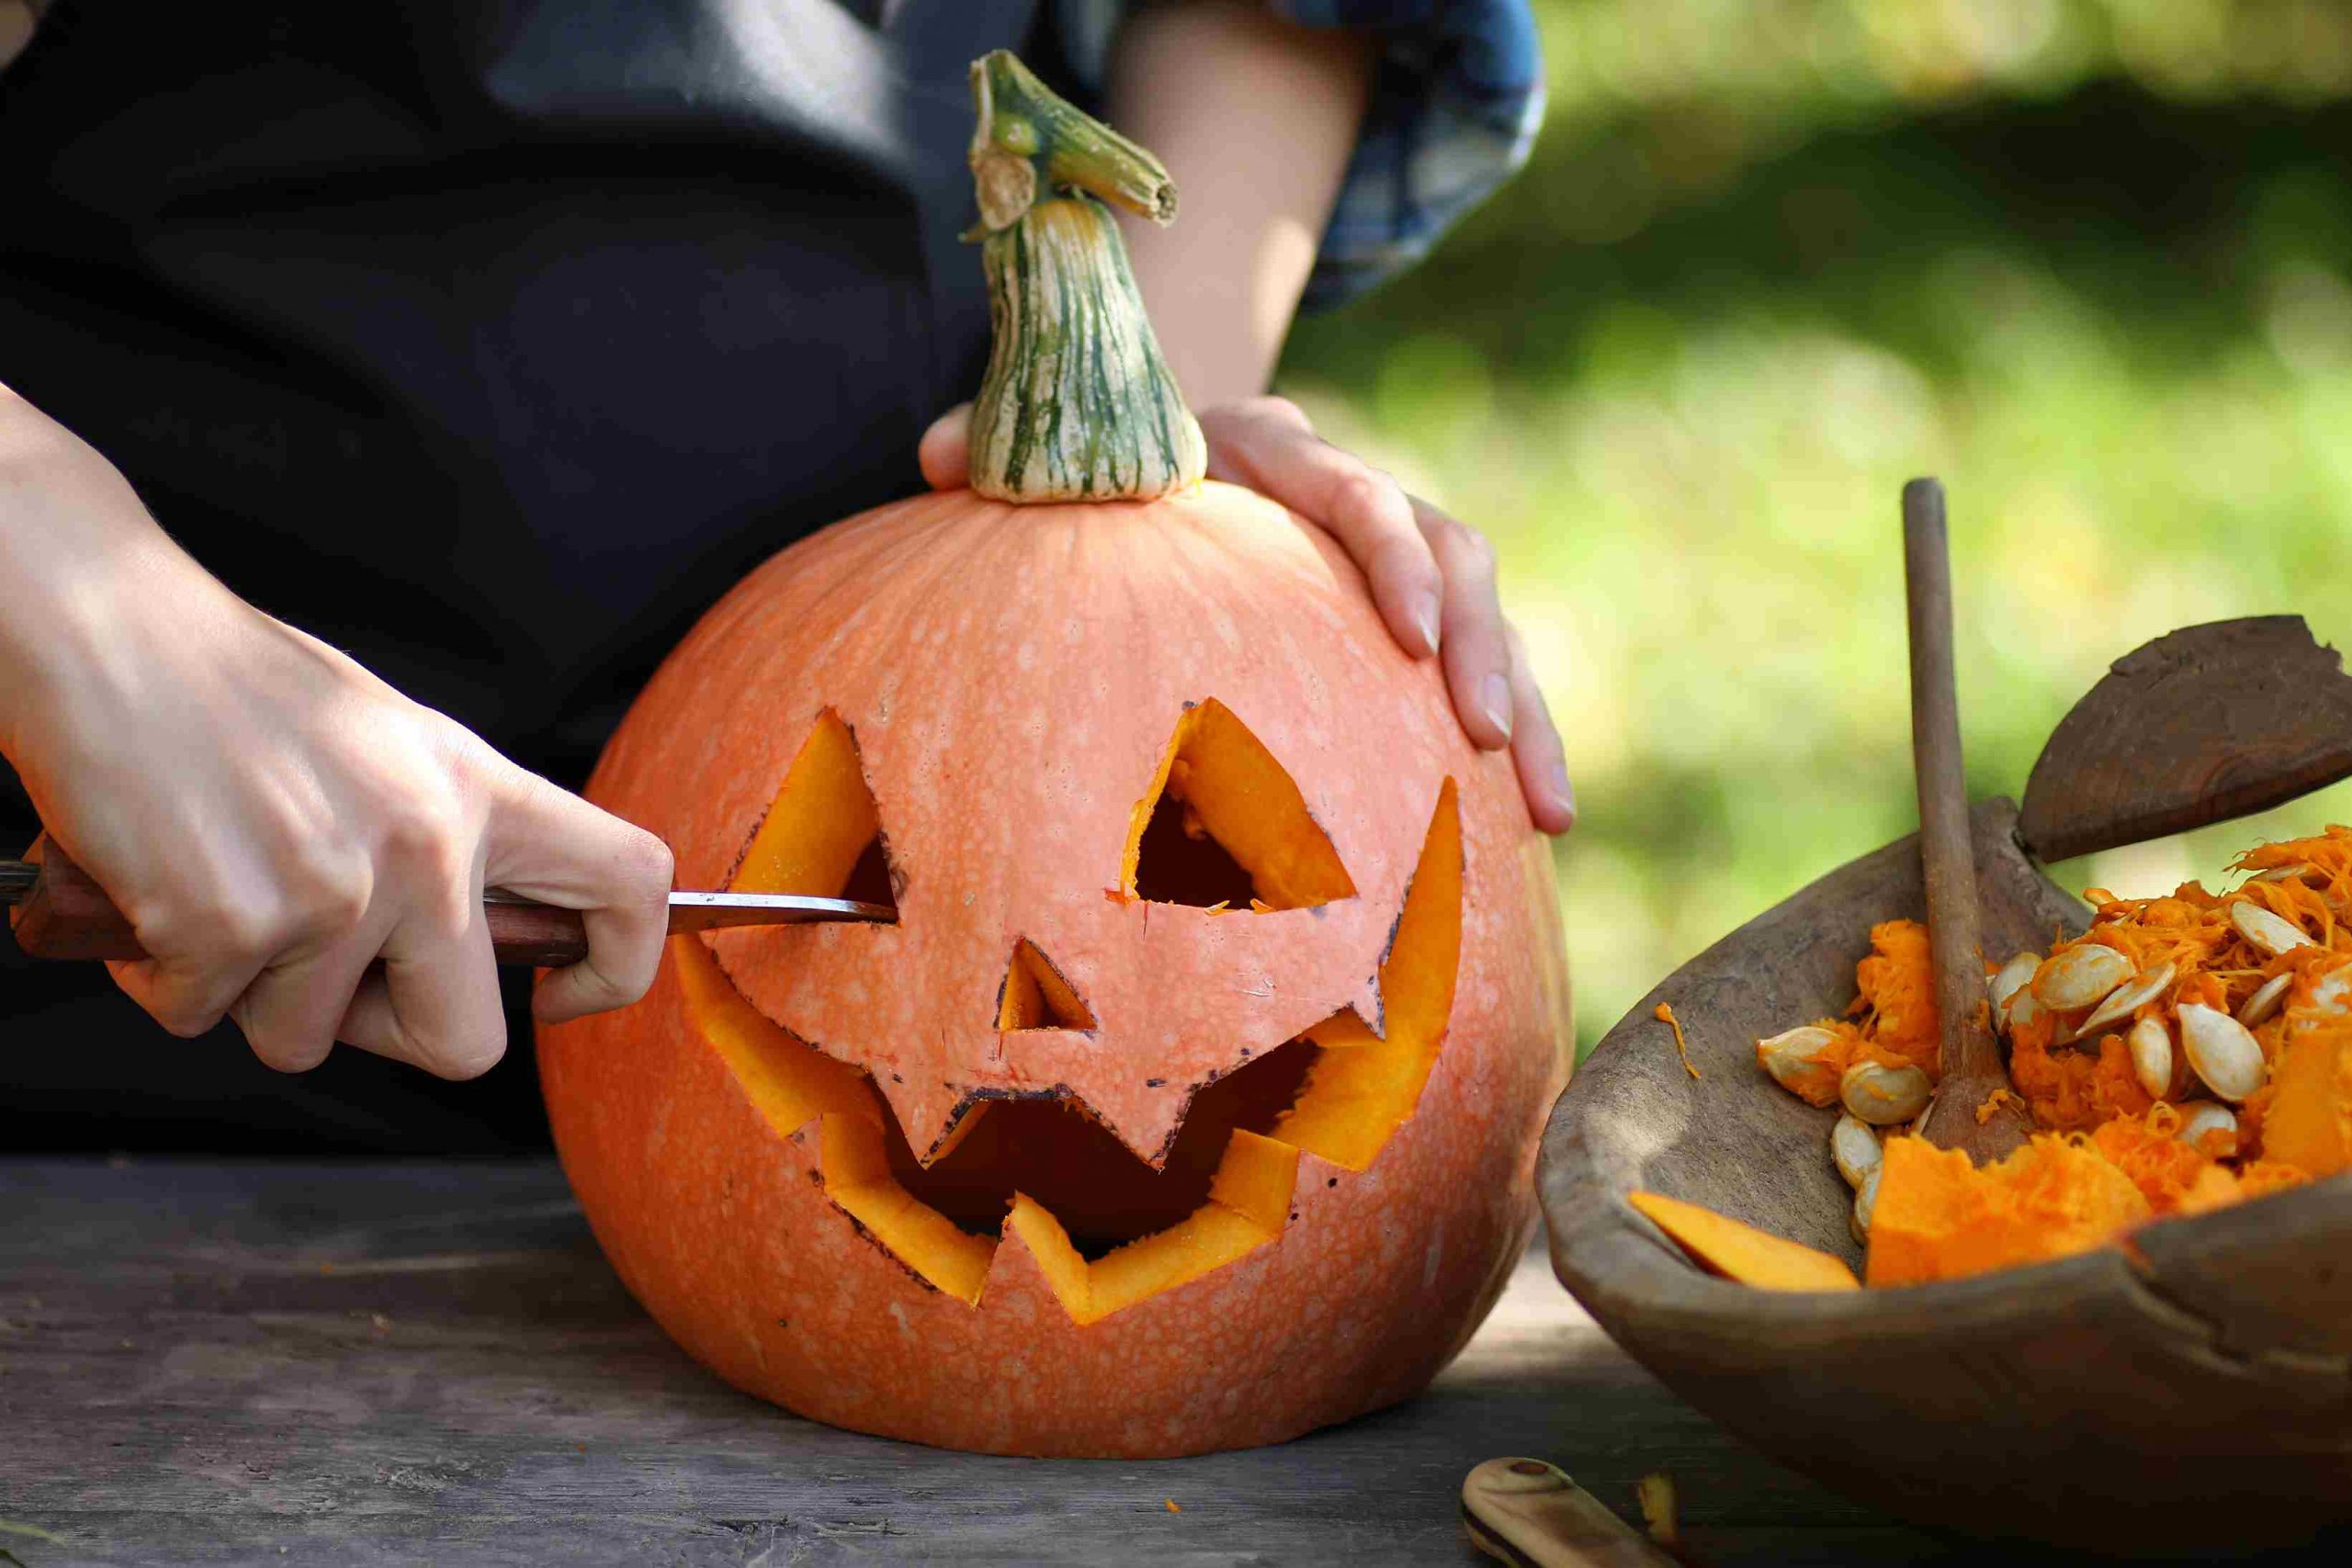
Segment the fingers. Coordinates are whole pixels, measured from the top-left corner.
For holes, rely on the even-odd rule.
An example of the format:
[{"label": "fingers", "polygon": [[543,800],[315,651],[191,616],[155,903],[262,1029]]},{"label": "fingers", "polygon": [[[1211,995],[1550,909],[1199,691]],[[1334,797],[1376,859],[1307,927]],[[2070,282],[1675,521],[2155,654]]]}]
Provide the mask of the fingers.
[{"label": "fingers", "polygon": [[259,1060],[280,1072],[304,1072],[319,1065],[332,1050],[352,998],[375,954],[377,943],[373,937],[340,943],[319,952],[294,956],[268,965],[228,1011]]},{"label": "fingers", "polygon": [[1512,761],[1532,820],[1539,830],[1556,836],[1572,829],[1577,814],[1573,787],[1567,771],[1562,741],[1535,679],[1520,634],[1506,624],[1512,709]]},{"label": "fingers", "polygon": [[971,405],[968,401],[954,406],[932,423],[919,441],[918,460],[923,479],[933,490],[944,491],[961,488],[967,483]]},{"label": "fingers", "polygon": [[1201,418],[1210,444],[1213,475],[1242,483],[1310,518],[1329,532],[1363,571],[1375,604],[1399,646],[1418,659],[1439,649],[1444,586],[1425,530],[1416,525],[1415,505],[1392,478],[1316,437],[1304,413],[1284,399],[1262,398],[1211,411]]},{"label": "fingers", "polygon": [[258,866],[183,865],[180,887],[153,893],[124,908],[151,958],[108,964],[119,987],[164,1027],[182,1039],[201,1035],[231,1013],[250,988],[263,981],[273,964],[314,953],[346,933],[367,908],[365,872],[355,878],[347,866],[265,876]]},{"label": "fingers", "polygon": [[336,1033],[347,1043],[451,1079],[473,1078],[495,1064],[504,1053],[506,1030],[490,934],[477,886],[468,894],[414,908],[384,942],[381,973],[368,975],[350,999]]},{"label": "fingers", "polygon": [[534,1016],[552,1023],[635,1002],[651,986],[667,932],[667,897],[674,871],[671,852],[661,840],[535,776],[515,770],[499,789],[492,821],[488,884],[538,900],[581,910],[591,951],[585,959],[544,976],[534,998]]},{"label": "fingers", "polygon": [[1466,734],[1483,750],[1498,750],[1510,742],[1516,717],[1509,637],[1497,591],[1494,550],[1483,535],[1425,502],[1414,499],[1412,510],[1443,579],[1442,658],[1448,686]]}]

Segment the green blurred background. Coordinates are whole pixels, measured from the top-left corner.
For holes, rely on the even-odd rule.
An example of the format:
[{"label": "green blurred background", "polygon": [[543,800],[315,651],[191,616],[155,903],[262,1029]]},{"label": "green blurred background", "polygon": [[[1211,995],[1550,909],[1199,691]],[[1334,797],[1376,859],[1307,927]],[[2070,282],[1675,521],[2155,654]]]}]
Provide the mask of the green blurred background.
[{"label": "green blurred background", "polygon": [[[2016,795],[2049,729],[2114,658],[2174,626],[2246,614],[2299,610],[2330,643],[2352,631],[2352,8],[2301,0],[1541,0],[1550,107],[1532,164],[1406,279],[1296,332],[1281,380],[1327,427],[1496,539],[1506,591],[1566,739],[1583,819],[1557,852],[1584,1049],[1683,959],[1816,875],[1913,828],[1897,509],[1903,479],[1934,472],[1951,492],[1964,728],[1975,791]],[[2143,893],[2218,873],[2242,844],[2352,818],[2352,784],[2261,818],[2056,868],[2059,880]]]}]

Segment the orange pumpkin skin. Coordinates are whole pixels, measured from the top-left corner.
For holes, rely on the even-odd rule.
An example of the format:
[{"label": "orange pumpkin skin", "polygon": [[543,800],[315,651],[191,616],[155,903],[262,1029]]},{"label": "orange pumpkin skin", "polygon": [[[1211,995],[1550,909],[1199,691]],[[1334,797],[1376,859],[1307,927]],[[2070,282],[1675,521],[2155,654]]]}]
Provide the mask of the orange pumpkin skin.
[{"label": "orange pumpkin skin", "polygon": [[[827,1196],[818,1123],[786,1132],[763,1112],[690,1015],[674,961],[639,1005],[539,1032],[543,1088],[566,1173],[625,1284],[678,1342],[735,1385],[835,1426],[997,1454],[1159,1457],[1275,1441],[1405,1397],[1435,1375],[1490,1307],[1527,1237],[1536,1137],[1568,1070],[1568,995],[1548,846],[1532,829],[1508,757],[1477,753],[1462,735],[1436,663],[1407,659],[1380,623],[1355,570],[1323,533],[1253,493],[1215,483],[1159,502],[1010,507],[958,491],[868,512],[780,553],[713,609],[657,674],[609,745],[587,794],[673,844],[682,887],[725,885],[820,712],[830,707],[853,731],[898,878],[899,925],[732,931],[704,939],[738,991],[771,1019],[871,1076],[916,1149],[932,1148],[974,1096],[1059,1092],[1080,1100],[1133,1150],[1158,1151],[1182,1123],[1193,1089],[1352,1004],[1377,1017],[1376,973],[1447,777],[1458,784],[1463,875],[1460,957],[1442,1043],[1410,1113],[1359,1172],[1301,1153],[1286,1226],[1238,1259],[1080,1326],[1020,1235],[1003,1235],[976,1305],[928,1285]],[[1315,908],[1226,912],[1118,897],[1124,850],[1187,703],[1221,701],[1286,769],[1353,880],[1357,895]],[[1015,941],[1027,938],[1070,980],[1098,1028],[998,1033],[997,998]]]}]

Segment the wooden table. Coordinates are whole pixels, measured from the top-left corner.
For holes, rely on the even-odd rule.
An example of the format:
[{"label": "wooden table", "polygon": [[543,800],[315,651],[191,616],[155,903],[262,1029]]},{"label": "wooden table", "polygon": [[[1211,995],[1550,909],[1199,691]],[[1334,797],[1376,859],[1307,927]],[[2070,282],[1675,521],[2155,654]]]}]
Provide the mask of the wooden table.
[{"label": "wooden table", "polygon": [[1865,1512],[1764,1461],[1673,1397],[1612,1347],[1531,1254],[1493,1319],[1429,1393],[1403,1406],[1272,1450],[1159,1462],[1046,1462],[964,1456],[861,1437],[802,1421],[729,1390],[673,1347],[616,1283],[553,1164],[296,1165],[121,1161],[0,1163],[0,1567],[248,1562],[765,1564],[900,1562],[1475,1563],[1455,1522],[1460,1478],[1478,1460],[1519,1452],[1552,1459],[1630,1517],[1636,1479],[1657,1470],[1673,1476],[1694,1561],[1729,1562],[1964,1560],[1961,1551]]}]

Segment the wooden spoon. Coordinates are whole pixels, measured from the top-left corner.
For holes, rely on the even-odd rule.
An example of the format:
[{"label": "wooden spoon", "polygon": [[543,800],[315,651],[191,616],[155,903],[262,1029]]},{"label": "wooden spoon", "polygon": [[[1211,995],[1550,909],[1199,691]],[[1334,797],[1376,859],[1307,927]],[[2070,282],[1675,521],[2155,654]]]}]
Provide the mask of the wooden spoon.
[{"label": "wooden spoon", "polygon": [[1996,1161],[2024,1144],[2031,1130],[2030,1119],[2013,1091],[1992,1032],[1979,929],[1976,873],[1962,761],[1952,639],[1952,596],[1942,488],[1935,479],[1912,479],[1903,490],[1903,506],[1915,765],[1921,827],[1919,840],[1940,1033],[1941,1078],[1920,1129],[1939,1147],[1962,1149],[1979,1165]]}]

